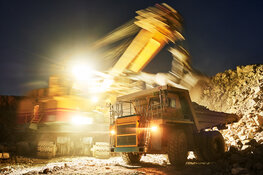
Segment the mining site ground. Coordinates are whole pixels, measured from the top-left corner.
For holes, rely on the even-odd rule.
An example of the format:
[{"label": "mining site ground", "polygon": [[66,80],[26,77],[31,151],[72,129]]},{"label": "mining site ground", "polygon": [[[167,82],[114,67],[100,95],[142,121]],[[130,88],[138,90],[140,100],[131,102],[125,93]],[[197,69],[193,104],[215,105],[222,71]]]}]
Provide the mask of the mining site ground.
[{"label": "mining site ground", "polygon": [[147,155],[142,157],[140,164],[134,165],[128,165],[124,163],[121,157],[112,157],[108,159],[99,159],[92,157],[59,157],[51,159],[43,159],[29,158],[18,156],[11,158],[13,159],[2,160],[0,164],[0,174],[26,175],[47,174],[79,174],[98,175],[96,174],[109,175],[131,175],[129,174],[138,175],[144,174],[175,175],[248,175],[263,175],[263,144],[259,144],[255,140],[251,140],[248,147],[243,150],[238,150],[238,148],[232,146],[224,155],[222,158],[215,162],[207,163],[209,162],[197,162],[193,157],[189,156],[185,167],[181,169],[177,169],[169,164],[167,155]]},{"label": "mining site ground", "polygon": [[62,157],[50,159],[39,159],[33,158],[17,157],[17,161],[15,164],[15,160],[10,160],[2,161],[0,168],[0,174],[11,174],[15,175],[20,174],[32,175],[39,174],[88,174],[92,175],[103,174],[113,174],[118,175],[123,174],[127,175],[134,174],[132,175],[151,174],[170,175],[174,175],[211,174],[212,172],[211,170],[214,165],[214,163],[195,162],[191,161],[186,164],[185,168],[179,170],[170,165],[166,156],[164,155],[146,155],[148,156],[143,156],[140,164],[131,166],[127,165],[123,162],[121,157],[114,157],[107,159],[98,159],[91,157]]}]

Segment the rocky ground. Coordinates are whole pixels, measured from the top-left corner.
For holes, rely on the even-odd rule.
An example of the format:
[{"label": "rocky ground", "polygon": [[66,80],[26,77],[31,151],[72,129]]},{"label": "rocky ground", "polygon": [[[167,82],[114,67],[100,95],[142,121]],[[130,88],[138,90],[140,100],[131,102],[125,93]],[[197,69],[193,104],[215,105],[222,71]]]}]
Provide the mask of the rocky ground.
[{"label": "rocky ground", "polygon": [[234,70],[228,70],[222,73],[219,73],[212,77],[210,82],[206,84],[203,84],[201,96],[196,102],[212,110],[223,112],[232,113],[238,114],[241,118],[239,122],[229,125],[227,130],[222,131],[227,143],[228,147],[233,146],[238,147],[238,149],[243,150],[247,148],[247,143],[254,139],[259,143],[263,143],[263,65],[248,65],[246,66],[239,66]]},{"label": "rocky ground", "polygon": [[239,122],[233,124],[229,124],[226,129],[221,131],[225,139],[226,144],[228,148],[228,152],[224,158],[218,162],[217,166],[220,166],[233,174],[263,174],[262,168],[263,166],[263,111],[263,65],[249,65],[245,66],[239,66],[234,70],[228,70],[222,73],[219,73],[212,77],[210,82],[202,84],[202,92],[199,99],[195,100],[199,104],[205,106],[211,110],[223,112],[239,114],[240,118]]},{"label": "rocky ground", "polygon": [[172,175],[179,175],[204,174],[208,174],[212,171],[206,167],[212,166],[212,164],[204,163],[188,162],[186,166],[183,170],[178,170],[174,168],[169,164],[166,155],[148,155],[142,157],[141,164],[132,166],[125,165],[121,158],[122,157],[113,157],[109,159],[97,159],[90,157],[70,157],[56,158],[49,160],[39,159],[25,158],[23,157],[17,158],[17,163],[11,162],[2,162],[0,170],[0,174],[11,174],[15,175],[20,174],[28,175],[43,174],[87,174],[91,175],[104,174],[113,175],[111,174],[120,175],[133,175],[154,174],[165,175],[163,174]]},{"label": "rocky ground", "polygon": [[2,161],[0,165],[0,174],[26,175],[49,174],[87,174],[96,175],[100,174],[109,175],[113,174],[118,175],[141,175],[145,174],[174,175],[209,175],[213,174],[218,175],[238,175],[242,174],[259,175],[263,175],[263,145],[257,143],[253,141],[249,143],[250,147],[242,151],[232,147],[225,154],[223,158],[216,162],[209,163],[205,162],[197,162],[194,160],[189,160],[184,168],[179,170],[171,166],[166,155],[151,155],[143,156],[140,164],[131,166],[124,163],[121,157],[113,157],[109,159],[98,159],[91,157],[63,157],[46,160],[47,159],[38,159],[21,157],[17,157],[17,160],[10,160]]}]

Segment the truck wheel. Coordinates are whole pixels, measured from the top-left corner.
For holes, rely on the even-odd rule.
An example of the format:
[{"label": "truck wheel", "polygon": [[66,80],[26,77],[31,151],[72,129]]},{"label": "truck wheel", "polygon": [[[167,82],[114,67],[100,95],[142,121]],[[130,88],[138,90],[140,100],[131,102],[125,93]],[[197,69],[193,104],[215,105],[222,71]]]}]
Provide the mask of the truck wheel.
[{"label": "truck wheel", "polygon": [[217,131],[210,131],[208,132],[204,132],[203,145],[202,143],[203,147],[202,152],[203,152],[204,160],[209,161],[215,161],[221,158],[223,155],[225,151],[225,144],[224,139],[221,133]]},{"label": "truck wheel", "polygon": [[195,155],[197,160],[200,161],[208,161],[204,155],[204,153],[207,148],[206,149],[206,144],[205,144],[207,139],[207,135],[206,133],[208,132],[200,132],[198,135],[198,140],[196,149],[194,151],[194,155]]},{"label": "truck wheel", "polygon": [[180,168],[184,166],[186,162],[187,158],[188,149],[187,142],[187,137],[184,131],[182,130],[176,130],[170,137],[169,141],[168,142],[168,156],[170,163],[178,168]]},{"label": "truck wheel", "polygon": [[200,149],[201,148],[198,148],[194,150],[194,153],[196,160],[200,162],[205,161],[205,159]]},{"label": "truck wheel", "polygon": [[52,158],[56,156],[56,152],[57,148],[54,142],[46,141],[39,141],[37,147],[37,156],[41,158],[48,158],[48,159]]},{"label": "truck wheel", "polygon": [[122,153],[122,157],[123,161],[127,164],[135,164],[140,163],[140,160],[142,156],[142,154],[136,153]]}]

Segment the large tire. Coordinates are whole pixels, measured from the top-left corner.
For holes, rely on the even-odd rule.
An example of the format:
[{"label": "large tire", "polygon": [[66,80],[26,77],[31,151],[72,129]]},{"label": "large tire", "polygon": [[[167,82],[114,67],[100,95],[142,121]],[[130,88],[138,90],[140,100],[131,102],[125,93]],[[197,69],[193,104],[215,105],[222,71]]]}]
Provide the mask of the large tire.
[{"label": "large tire", "polygon": [[196,159],[196,160],[200,162],[205,161],[205,159],[201,150],[200,151],[200,147],[198,147],[198,148],[194,150],[194,155]]},{"label": "large tire", "polygon": [[194,149],[194,154],[198,162],[199,161],[208,161],[205,156],[204,153],[207,148],[206,148],[207,132],[200,132],[198,135],[198,140],[197,144],[198,144],[195,150]]},{"label": "large tire", "polygon": [[142,156],[142,154],[136,153],[122,153],[122,158],[125,163],[130,165],[132,164],[136,164],[140,163],[140,160]]},{"label": "large tire", "polygon": [[216,161],[221,158],[224,154],[225,150],[225,144],[224,139],[221,133],[217,131],[211,131],[207,132],[203,132],[200,146],[201,154],[204,160],[209,162]]},{"label": "large tire", "polygon": [[41,158],[45,158],[49,159],[54,157],[56,156],[56,152],[57,148],[54,142],[46,141],[40,141],[38,142],[37,151],[37,156]]},{"label": "large tire", "polygon": [[170,137],[168,143],[168,156],[170,163],[174,166],[178,168],[183,168],[187,160],[188,149],[187,138],[186,133],[182,130],[175,130]]}]

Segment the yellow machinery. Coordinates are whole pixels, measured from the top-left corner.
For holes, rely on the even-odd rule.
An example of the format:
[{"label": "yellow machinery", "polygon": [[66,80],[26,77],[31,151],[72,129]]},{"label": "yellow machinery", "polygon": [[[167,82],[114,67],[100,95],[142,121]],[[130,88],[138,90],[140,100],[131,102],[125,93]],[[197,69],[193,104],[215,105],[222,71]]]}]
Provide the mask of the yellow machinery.
[{"label": "yellow machinery", "polygon": [[126,69],[131,71],[137,73],[142,70],[161,49],[169,42],[174,42],[184,39],[180,32],[182,31],[182,20],[178,12],[173,9],[169,6],[164,3],[161,5],[158,4],[154,7],[150,7],[144,10],[137,11],[138,16],[136,18],[135,24],[141,28],[140,32],[137,35],[121,57],[120,58],[117,63],[113,66],[112,71],[113,73],[118,74],[122,73]]},{"label": "yellow machinery", "polygon": [[[98,106],[93,105],[90,99],[81,96],[71,88],[70,83],[63,81],[63,79],[56,77],[50,77],[49,88],[34,90],[27,95],[27,97],[20,101],[18,109],[18,127],[21,135],[19,144],[27,148],[24,150],[36,150],[37,155],[40,157],[52,157],[56,155],[92,155],[92,147],[98,143],[108,143],[108,130],[109,122],[107,119],[105,111],[99,110]],[[21,142],[25,142],[22,145]]]},{"label": "yellow machinery", "polygon": [[[135,17],[135,25],[141,29],[118,60],[114,65],[109,71],[110,79],[111,83],[108,92],[112,93],[114,97],[121,95],[137,91],[145,88],[142,82],[148,80],[141,78],[141,81],[138,81],[138,78],[131,78],[139,74],[143,69],[165,45],[171,42],[176,44],[178,41],[185,40],[181,33],[182,31],[182,19],[178,12],[176,11],[167,4],[163,3],[164,4],[157,4],[153,7],[150,7],[146,9],[137,11],[138,16]],[[109,37],[105,37],[108,39]]]}]

